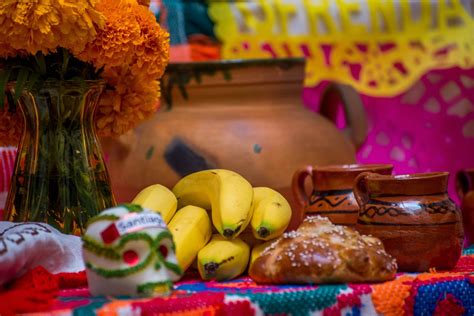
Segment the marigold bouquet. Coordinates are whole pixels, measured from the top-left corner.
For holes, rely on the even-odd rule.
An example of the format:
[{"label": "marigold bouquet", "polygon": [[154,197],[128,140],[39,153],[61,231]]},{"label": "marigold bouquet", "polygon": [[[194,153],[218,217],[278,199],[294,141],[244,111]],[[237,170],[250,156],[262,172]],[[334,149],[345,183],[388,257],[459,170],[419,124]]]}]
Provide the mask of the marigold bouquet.
[{"label": "marigold bouquet", "polygon": [[15,105],[18,95],[5,94],[7,82],[15,81],[15,91],[49,80],[82,80],[105,79],[106,88],[96,111],[96,130],[100,136],[110,136],[119,135],[131,129],[139,122],[144,120],[157,110],[159,95],[159,79],[163,74],[169,58],[169,34],[161,29],[154,16],[147,8],[147,1],[127,0],[1,0],[0,5],[0,144],[16,144],[21,136],[23,125],[22,118]]}]

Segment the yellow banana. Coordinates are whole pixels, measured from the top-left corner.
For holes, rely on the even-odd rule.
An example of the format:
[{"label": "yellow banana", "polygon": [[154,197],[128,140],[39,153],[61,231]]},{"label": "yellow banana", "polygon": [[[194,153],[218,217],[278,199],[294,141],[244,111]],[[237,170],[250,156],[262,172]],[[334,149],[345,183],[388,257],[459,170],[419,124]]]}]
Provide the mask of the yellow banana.
[{"label": "yellow banana", "polygon": [[250,248],[247,244],[238,238],[231,240],[229,240],[218,234],[215,234],[207,245],[198,252],[198,270],[203,280],[218,280],[216,281],[228,280],[237,277],[245,271],[249,262]]},{"label": "yellow banana", "polygon": [[207,211],[199,207],[189,205],[179,210],[178,210],[168,226],[168,227],[172,234],[176,249],[176,253],[177,259],[181,267],[184,271],[190,266],[197,256],[198,252],[207,244],[212,234],[212,226]]},{"label": "yellow banana", "polygon": [[160,213],[164,221],[168,224],[175,213],[177,209],[177,200],[173,192],[164,186],[159,184],[155,184],[147,187],[138,193],[131,203],[140,205],[144,208],[147,208]]},{"label": "yellow banana", "polygon": [[220,234],[227,238],[233,238],[239,235],[248,225],[251,218],[253,208],[251,206],[253,198],[253,190],[249,182],[241,176],[233,171],[221,169],[215,169],[211,170],[205,170],[191,174],[181,179],[173,188],[173,192],[177,198],[179,207],[187,205],[195,205],[212,211],[212,222]]},{"label": "yellow banana", "polygon": [[255,238],[263,240],[268,240],[276,238],[284,232],[290,223],[292,212],[291,207],[285,198],[278,192],[272,189],[265,187],[257,187],[253,189],[254,191],[254,196],[253,200],[254,210],[250,225]]},{"label": "yellow banana", "polygon": [[250,271],[250,268],[254,262],[266,248],[272,244],[275,240],[270,240],[263,243],[257,245],[252,248],[250,259],[249,269]]}]

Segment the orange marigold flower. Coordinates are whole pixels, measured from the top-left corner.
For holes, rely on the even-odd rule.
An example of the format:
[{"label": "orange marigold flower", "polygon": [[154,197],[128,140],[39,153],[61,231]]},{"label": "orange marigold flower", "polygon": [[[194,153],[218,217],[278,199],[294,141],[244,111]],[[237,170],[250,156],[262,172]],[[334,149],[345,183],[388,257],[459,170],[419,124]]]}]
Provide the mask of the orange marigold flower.
[{"label": "orange marigold flower", "polygon": [[162,29],[158,23],[156,23],[156,19],[152,12],[145,7],[141,6],[137,10],[137,20],[141,27],[141,31],[143,40],[140,45],[136,47],[136,53],[135,62],[132,64],[131,69],[132,73],[136,75],[138,74],[145,75],[149,78],[160,78],[163,74],[168,63],[169,57],[169,33]]},{"label": "orange marigold flower", "polygon": [[102,29],[98,31],[96,38],[92,42],[87,45],[85,50],[77,57],[85,61],[91,62],[97,67],[101,67],[105,65],[108,67],[114,67],[122,64],[126,64],[130,63],[134,54],[134,47],[142,41],[140,31],[140,26],[134,16],[133,12],[137,4],[126,0],[102,0],[95,8],[102,13],[106,20],[105,25]]},{"label": "orange marigold flower", "polygon": [[[87,0],[0,0],[0,58],[37,53],[41,51],[45,54],[55,51],[59,46],[68,49],[75,57],[87,62],[92,62],[96,68],[104,67],[103,77],[107,82],[107,88],[102,96],[96,112],[96,127],[100,136],[115,136],[123,134],[153,114],[159,106],[160,93],[158,80],[163,74],[169,58],[169,34],[161,28],[152,12],[146,6],[148,0]],[[6,108],[0,111],[0,139],[6,144],[16,144],[22,132],[23,121],[19,112],[11,113]]]},{"label": "orange marigold flower", "polygon": [[130,65],[131,69],[133,75],[147,76],[150,80],[159,79],[163,74],[169,59],[169,34],[159,26],[153,13],[145,7],[140,5],[135,1],[127,0],[103,0],[98,4],[97,8],[106,18],[106,24],[104,28],[98,32],[96,39],[86,47],[86,49],[78,57],[84,61],[91,62],[97,67],[101,67],[105,65],[106,69],[126,64]]},{"label": "orange marigold flower", "polygon": [[64,47],[76,54],[82,51],[87,43],[93,40],[96,35],[96,28],[103,28],[104,18],[94,7],[97,0],[1,0],[0,5],[0,37],[4,43],[8,43],[15,50],[25,50],[32,55],[41,50],[45,54],[51,51],[55,51],[57,47]]},{"label": "orange marigold flower", "polygon": [[138,123],[143,121],[156,112],[159,106],[160,89],[158,80],[150,80],[144,76],[133,76],[127,66],[110,69],[103,74],[107,81],[107,86],[113,87],[106,90],[102,96],[96,112],[96,128],[100,136],[118,136],[126,132],[135,127]]}]

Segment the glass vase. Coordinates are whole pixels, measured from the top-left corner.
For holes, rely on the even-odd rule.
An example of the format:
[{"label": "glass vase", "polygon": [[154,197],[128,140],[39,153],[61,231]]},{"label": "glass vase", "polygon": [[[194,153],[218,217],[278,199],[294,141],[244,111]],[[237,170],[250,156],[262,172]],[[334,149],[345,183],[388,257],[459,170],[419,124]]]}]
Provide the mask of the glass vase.
[{"label": "glass vase", "polygon": [[[104,86],[102,81],[55,81],[44,82],[32,88],[24,88],[19,99],[19,108],[24,118],[24,130],[19,146],[10,188],[5,209],[5,220],[19,222],[30,221],[47,223],[63,232],[79,234],[83,232],[88,219],[104,209],[115,205],[108,174],[99,142],[95,132],[94,121],[94,112]],[[13,95],[15,91],[12,85],[8,91]]]}]

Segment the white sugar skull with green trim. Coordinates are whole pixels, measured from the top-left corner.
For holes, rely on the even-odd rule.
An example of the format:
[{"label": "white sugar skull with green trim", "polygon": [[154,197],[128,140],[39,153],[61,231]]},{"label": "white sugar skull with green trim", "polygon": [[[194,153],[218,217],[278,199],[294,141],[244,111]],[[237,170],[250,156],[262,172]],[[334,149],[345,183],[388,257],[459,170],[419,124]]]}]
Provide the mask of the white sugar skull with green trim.
[{"label": "white sugar skull with green trim", "polygon": [[83,238],[83,253],[90,292],[94,295],[166,295],[172,290],[173,281],[177,281],[182,275],[182,270],[178,264],[175,252],[175,248],[172,236],[160,214],[136,205],[126,204],[104,210],[97,216],[90,220]]}]

